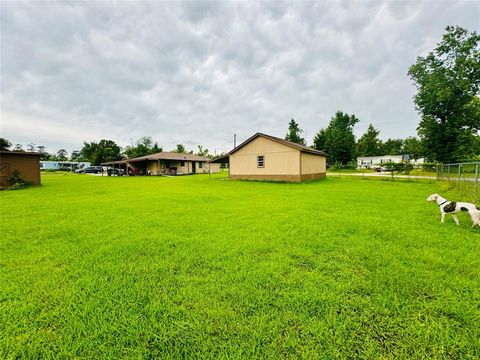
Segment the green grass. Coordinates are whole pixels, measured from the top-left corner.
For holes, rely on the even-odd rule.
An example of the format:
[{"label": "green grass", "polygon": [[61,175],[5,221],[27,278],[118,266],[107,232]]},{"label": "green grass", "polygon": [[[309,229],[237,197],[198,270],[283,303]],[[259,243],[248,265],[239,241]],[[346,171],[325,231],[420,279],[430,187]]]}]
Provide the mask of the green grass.
[{"label": "green grass", "polygon": [[157,358],[452,358],[478,358],[480,354],[480,229],[472,229],[468,216],[460,216],[461,226],[457,227],[450,218],[442,227],[437,206],[424,200],[429,194],[440,190],[437,184],[337,178],[302,184],[284,184],[211,180],[202,175],[172,178],[152,177],[99,177],[63,174],[44,174],[42,187],[0,193],[1,242],[0,247],[0,358],[130,359]]}]

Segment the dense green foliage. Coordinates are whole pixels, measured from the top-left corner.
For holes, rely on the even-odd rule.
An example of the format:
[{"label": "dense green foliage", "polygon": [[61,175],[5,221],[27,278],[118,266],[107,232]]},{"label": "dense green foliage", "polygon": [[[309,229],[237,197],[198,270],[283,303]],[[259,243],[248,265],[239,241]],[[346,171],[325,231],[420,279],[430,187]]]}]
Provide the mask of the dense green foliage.
[{"label": "dense green foliage", "polygon": [[99,165],[104,162],[111,161],[119,160],[122,158],[121,153],[121,149],[114,141],[110,140],[102,139],[98,143],[94,142],[84,142],[83,147],[80,151],[80,157],[82,160],[91,162],[92,165]]},{"label": "dense green foliage", "polygon": [[4,138],[0,138],[0,151],[10,151],[10,147],[12,146],[12,143],[6,139]]},{"label": "dense green foliage", "polygon": [[331,164],[341,163],[339,164],[346,164],[354,160],[356,155],[355,150],[356,143],[353,128],[359,121],[354,115],[349,115],[338,110],[335,115],[331,118],[329,125],[324,129],[319,130],[314,139],[314,147],[318,150],[325,151],[328,155],[328,162]]},{"label": "dense green foliage", "polygon": [[175,150],[173,150],[174,152],[181,153],[186,153],[186,151],[185,147],[181,144],[177,144],[177,146]]},{"label": "dense green foliage", "polygon": [[381,133],[374,128],[372,124],[370,124],[365,134],[360,137],[356,145],[356,156],[371,156],[382,155],[382,145],[380,140],[377,136]]},{"label": "dense green foliage", "polygon": [[[105,177],[48,174],[42,178],[43,186],[0,193],[2,234],[0,241],[0,358],[130,359],[149,358],[306,358],[426,358],[475,359],[480,355],[480,319],[479,230],[472,229],[466,216],[459,217],[462,225],[458,227],[450,219],[441,227],[437,205],[424,201],[427,195],[440,190],[436,184],[334,179],[304,184],[281,184],[208,180],[208,176],[162,177]],[[453,193],[441,194],[454,199]]]},{"label": "dense green foliage", "polygon": [[288,131],[285,137],[286,140],[303,145],[306,145],[305,139],[301,136],[302,131],[304,130],[300,129],[299,124],[293,119],[291,119],[289,123]]},{"label": "dense green foliage", "polygon": [[434,51],[423,57],[418,57],[416,63],[410,67],[408,74],[415,84],[417,92],[414,98],[416,107],[422,117],[417,131],[425,144],[424,150],[430,161],[451,162],[467,160],[478,154],[473,151],[479,151],[473,147],[476,143],[475,137],[480,129],[480,101],[478,97],[480,86],[480,36],[475,32],[470,32],[460,27],[447,27],[442,39]]},{"label": "dense green foliage", "polygon": [[158,143],[153,141],[152,137],[144,136],[136,141],[135,145],[127,146],[124,151],[124,155],[129,158],[134,158],[148,155],[160,152],[163,150],[158,144]]}]

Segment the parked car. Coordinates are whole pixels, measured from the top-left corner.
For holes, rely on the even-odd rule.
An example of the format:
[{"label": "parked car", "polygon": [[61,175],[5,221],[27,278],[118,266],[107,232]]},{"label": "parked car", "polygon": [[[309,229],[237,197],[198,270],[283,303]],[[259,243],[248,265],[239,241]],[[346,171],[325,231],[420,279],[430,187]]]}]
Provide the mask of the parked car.
[{"label": "parked car", "polygon": [[118,176],[122,176],[124,175],[124,171],[123,169],[108,167],[107,170],[107,175],[110,176],[114,175]]},{"label": "parked car", "polygon": [[85,168],[76,170],[75,173],[82,174],[90,173],[97,174],[101,173],[103,170],[102,166],[91,166]]}]

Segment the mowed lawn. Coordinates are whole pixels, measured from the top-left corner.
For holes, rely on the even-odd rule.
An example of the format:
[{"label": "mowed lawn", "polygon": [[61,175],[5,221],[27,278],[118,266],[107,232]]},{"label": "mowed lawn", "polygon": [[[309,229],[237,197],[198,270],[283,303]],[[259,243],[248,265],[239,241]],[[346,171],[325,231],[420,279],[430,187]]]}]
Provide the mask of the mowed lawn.
[{"label": "mowed lawn", "polygon": [[437,184],[353,179],[334,179],[302,184],[285,184],[213,180],[203,175],[172,178],[156,177],[104,177],[46,174],[41,187],[0,193],[1,238],[0,259],[0,358],[130,359],[157,358],[388,358],[479,358],[480,350],[480,229],[472,229],[468,216],[460,216],[461,224],[458,228],[450,217],[442,227],[437,206],[424,200],[431,193],[440,191]]}]

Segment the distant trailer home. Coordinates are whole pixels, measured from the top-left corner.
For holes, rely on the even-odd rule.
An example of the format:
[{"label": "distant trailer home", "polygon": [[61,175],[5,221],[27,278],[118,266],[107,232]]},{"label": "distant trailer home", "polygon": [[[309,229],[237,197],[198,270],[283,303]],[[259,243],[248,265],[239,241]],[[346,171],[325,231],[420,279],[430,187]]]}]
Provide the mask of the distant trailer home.
[{"label": "distant trailer home", "polygon": [[35,185],[41,185],[40,174],[40,160],[41,154],[33,152],[20,152],[0,151],[0,188],[4,188],[9,186],[8,179],[17,171],[21,177],[28,183]]},{"label": "distant trailer home", "polygon": [[410,156],[406,155],[382,155],[384,156],[361,157],[357,157],[357,168],[362,168],[367,169],[387,163],[401,163],[405,161],[409,161],[413,165],[420,165],[424,163],[424,158],[414,159],[410,159]]},{"label": "distant trailer home", "polygon": [[71,170],[80,169],[91,166],[91,162],[80,162],[60,161],[40,161],[40,169],[43,170]]},{"label": "distant trailer home", "polygon": [[170,152],[161,152],[145,156],[117,161],[105,162],[100,165],[121,169],[128,175],[180,175],[216,172],[220,171],[220,165],[209,167],[207,163],[208,158],[193,154]]},{"label": "distant trailer home", "polygon": [[211,161],[214,162],[229,162],[229,175],[231,180],[260,180],[294,182],[299,182],[310,180],[323,179],[326,175],[326,153],[315,149],[262,133],[257,133],[228,153],[225,157]]}]

